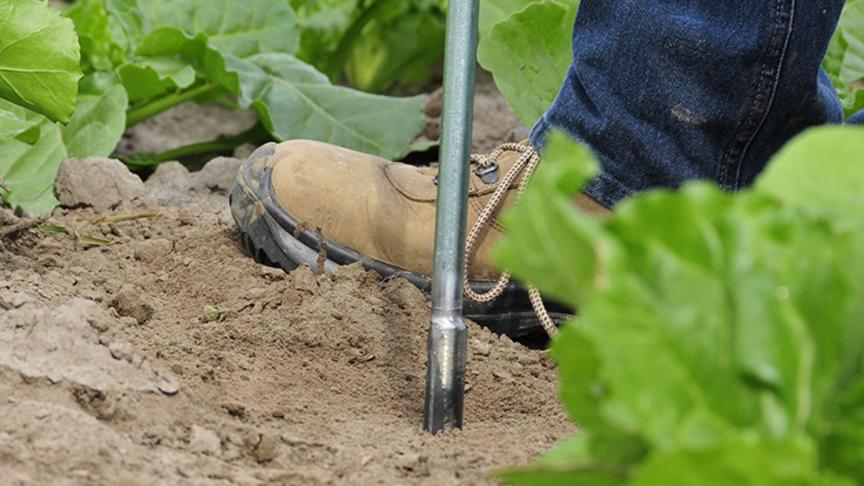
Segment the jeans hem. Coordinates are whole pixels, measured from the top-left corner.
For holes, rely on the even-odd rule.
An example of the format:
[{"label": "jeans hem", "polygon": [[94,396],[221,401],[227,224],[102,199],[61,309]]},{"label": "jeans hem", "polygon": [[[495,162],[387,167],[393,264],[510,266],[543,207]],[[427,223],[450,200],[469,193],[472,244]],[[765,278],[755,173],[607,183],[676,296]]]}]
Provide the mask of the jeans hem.
[{"label": "jeans hem", "polygon": [[[601,173],[587,184],[581,191],[605,207],[610,209],[623,199],[635,193],[610,175],[601,171]],[[549,131],[553,127],[546,119],[545,113],[542,118],[537,122],[531,131],[529,138],[530,142],[535,149],[541,150],[546,141]],[[572,137],[573,133],[568,135]]]},{"label": "jeans hem", "polygon": [[608,174],[602,173],[592,180],[583,188],[582,192],[607,208],[612,209],[622,200],[632,195],[634,191],[627,188]]}]

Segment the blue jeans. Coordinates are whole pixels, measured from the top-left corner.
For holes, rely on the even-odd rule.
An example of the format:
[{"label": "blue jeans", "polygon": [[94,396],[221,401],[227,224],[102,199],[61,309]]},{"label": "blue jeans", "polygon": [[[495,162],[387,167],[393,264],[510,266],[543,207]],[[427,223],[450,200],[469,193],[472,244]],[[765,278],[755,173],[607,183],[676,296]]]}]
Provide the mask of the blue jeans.
[{"label": "blue jeans", "polygon": [[[843,122],[843,111],[834,87],[820,66],[844,4],[842,0],[582,0],[573,33],[573,62],[555,102],[531,132],[531,141],[540,148],[551,127],[558,128],[587,143],[599,158],[602,172],[586,189],[586,193],[609,208],[630,194],[658,186],[675,187],[690,179],[710,179],[729,191],[750,185],[776,151],[799,132],[814,125]],[[862,122],[864,113],[852,118]]]}]

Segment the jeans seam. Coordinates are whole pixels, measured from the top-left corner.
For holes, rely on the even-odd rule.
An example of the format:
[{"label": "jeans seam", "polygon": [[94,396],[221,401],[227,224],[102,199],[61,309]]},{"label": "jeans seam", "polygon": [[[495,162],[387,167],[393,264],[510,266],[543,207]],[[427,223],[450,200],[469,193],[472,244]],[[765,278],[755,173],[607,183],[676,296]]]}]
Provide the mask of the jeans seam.
[{"label": "jeans seam", "polygon": [[[724,150],[719,168],[718,180],[724,189],[735,190],[740,189],[740,175],[741,169],[752,145],[764,126],[773,106],[779,86],[785,60],[792,33],[796,7],[796,0],[776,0],[775,5],[771,37],[764,60],[760,66],[760,74],[755,94],[746,114],[739,123],[732,139]],[[784,18],[784,8],[789,5],[788,19]],[[729,179],[734,173],[734,178]]]}]

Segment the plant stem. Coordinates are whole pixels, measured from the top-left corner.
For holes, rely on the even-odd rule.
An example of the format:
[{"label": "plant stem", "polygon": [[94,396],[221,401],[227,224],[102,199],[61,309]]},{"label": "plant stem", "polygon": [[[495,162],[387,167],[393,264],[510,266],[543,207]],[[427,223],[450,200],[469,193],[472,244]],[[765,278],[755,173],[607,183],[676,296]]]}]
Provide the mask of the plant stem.
[{"label": "plant stem", "polygon": [[156,100],[152,102],[133,109],[127,112],[127,120],[126,124],[127,128],[131,127],[168,109],[183,103],[213,92],[219,89],[219,86],[212,83],[206,83]]},{"label": "plant stem", "polygon": [[249,143],[256,145],[272,139],[269,134],[259,122],[245,131],[238,134],[205,142],[197,143],[179,147],[146,158],[146,162],[136,161],[134,158],[126,161],[127,165],[137,168],[154,167],[164,162],[186,158],[198,155],[209,154],[229,151],[242,144]]}]

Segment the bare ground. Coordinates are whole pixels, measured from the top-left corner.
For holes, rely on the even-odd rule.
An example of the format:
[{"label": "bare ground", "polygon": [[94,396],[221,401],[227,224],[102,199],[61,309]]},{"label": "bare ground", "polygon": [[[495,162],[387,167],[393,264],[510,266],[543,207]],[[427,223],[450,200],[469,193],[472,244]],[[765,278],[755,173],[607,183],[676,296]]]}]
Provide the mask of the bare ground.
[{"label": "bare ground", "polygon": [[[0,484],[490,484],[489,473],[502,467],[523,463],[574,431],[557,401],[557,378],[550,358],[475,326],[470,328],[466,428],[432,437],[421,430],[428,303],[421,293],[402,279],[383,280],[354,266],[321,277],[304,268],[289,274],[257,264],[243,253],[227,207],[226,186],[236,162],[223,159],[192,175],[176,163],[165,166],[146,183],[144,195],[102,212],[87,208],[55,210],[47,222],[69,229],[69,233],[49,233],[37,228],[22,228],[24,220],[0,209],[0,234],[16,225],[21,229],[0,238]],[[112,223],[99,216],[142,215],[140,219]]]}]

